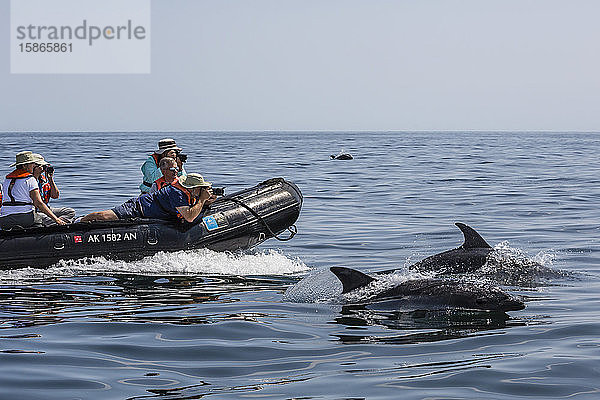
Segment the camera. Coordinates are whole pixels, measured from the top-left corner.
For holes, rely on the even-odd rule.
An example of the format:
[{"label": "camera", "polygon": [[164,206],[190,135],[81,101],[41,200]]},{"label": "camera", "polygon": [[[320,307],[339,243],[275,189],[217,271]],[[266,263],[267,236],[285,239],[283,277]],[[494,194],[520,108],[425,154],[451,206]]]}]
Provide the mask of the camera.
[{"label": "camera", "polygon": [[51,174],[53,174],[55,169],[53,165],[47,164],[49,165],[46,165],[44,169],[46,173]]},{"label": "camera", "polygon": [[213,187],[212,190],[213,195],[219,196],[223,196],[225,188],[223,187]]},{"label": "camera", "polygon": [[178,153],[176,157],[180,159],[182,163],[185,163],[187,161],[188,155],[183,153]]}]

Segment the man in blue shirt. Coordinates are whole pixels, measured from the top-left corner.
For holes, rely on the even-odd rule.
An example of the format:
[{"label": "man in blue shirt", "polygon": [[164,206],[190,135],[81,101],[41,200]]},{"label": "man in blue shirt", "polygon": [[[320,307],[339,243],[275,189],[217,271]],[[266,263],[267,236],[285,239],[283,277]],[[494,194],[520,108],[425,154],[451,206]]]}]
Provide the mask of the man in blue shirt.
[{"label": "man in blue shirt", "polygon": [[188,222],[193,222],[200,214],[204,206],[212,203],[216,199],[211,190],[212,183],[204,181],[201,175],[194,173],[180,177],[173,183],[152,194],[144,194],[136,198],[131,199],[121,205],[109,210],[94,212],[82,218],[80,222],[95,221],[105,221],[132,218],[151,218],[167,220],[181,218]]}]

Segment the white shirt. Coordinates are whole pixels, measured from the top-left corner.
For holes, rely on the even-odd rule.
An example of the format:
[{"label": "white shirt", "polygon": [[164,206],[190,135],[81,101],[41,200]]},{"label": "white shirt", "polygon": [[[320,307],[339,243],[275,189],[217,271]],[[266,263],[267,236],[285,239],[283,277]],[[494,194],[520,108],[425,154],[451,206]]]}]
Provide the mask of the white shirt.
[{"label": "white shirt", "polygon": [[[29,193],[33,190],[39,190],[36,178],[32,176],[25,179],[16,179],[15,183],[12,190],[12,194],[15,201],[28,202],[33,203]],[[27,213],[34,210],[34,205],[14,206],[3,205],[0,209],[0,216],[21,213]],[[12,200],[8,194],[8,191],[11,179],[6,179],[2,186],[2,193],[3,197],[2,202],[9,202]]]}]

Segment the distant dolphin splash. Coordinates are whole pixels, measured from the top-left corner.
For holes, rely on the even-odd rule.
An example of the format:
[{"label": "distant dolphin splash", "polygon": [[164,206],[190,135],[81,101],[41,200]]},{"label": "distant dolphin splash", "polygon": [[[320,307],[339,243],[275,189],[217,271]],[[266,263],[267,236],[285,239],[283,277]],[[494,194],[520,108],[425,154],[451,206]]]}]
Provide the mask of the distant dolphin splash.
[{"label": "distant dolphin splash", "polygon": [[352,160],[353,158],[353,156],[349,153],[345,152],[343,149],[336,155],[330,155],[330,159],[341,160]]},{"label": "distant dolphin splash", "polygon": [[350,154],[346,153],[342,154],[334,155],[330,155],[331,160],[332,159],[341,160],[352,160],[353,158],[354,157]]},{"label": "distant dolphin splash", "polygon": [[[470,283],[438,279],[418,279],[414,280],[408,280],[367,297],[361,303],[377,306],[383,304],[388,308],[405,304],[423,306],[429,308],[434,307],[455,308],[490,311],[516,311],[525,308],[524,303],[497,288],[477,285]],[[342,283],[343,287],[342,294],[350,293],[358,289],[366,288],[377,279],[353,269],[341,267],[331,267],[330,269]]]}]

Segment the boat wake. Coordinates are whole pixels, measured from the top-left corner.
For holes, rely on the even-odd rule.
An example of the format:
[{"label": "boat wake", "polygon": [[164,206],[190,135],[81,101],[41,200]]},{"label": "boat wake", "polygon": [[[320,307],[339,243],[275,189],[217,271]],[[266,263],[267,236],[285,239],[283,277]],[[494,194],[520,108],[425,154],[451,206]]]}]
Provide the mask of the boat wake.
[{"label": "boat wake", "polygon": [[173,252],[161,252],[137,261],[128,262],[97,257],[66,261],[61,261],[52,267],[44,269],[28,268],[0,271],[0,284],[13,284],[48,277],[127,274],[148,275],[158,276],[163,275],[208,275],[263,276],[286,276],[308,271],[308,267],[298,258],[291,258],[276,250],[267,250],[242,253],[222,252],[217,252],[206,249],[198,249]]}]

